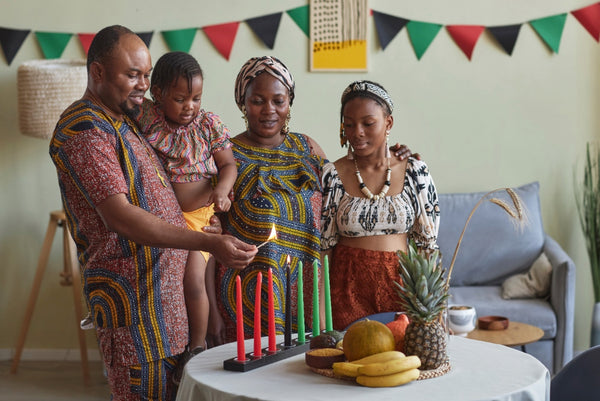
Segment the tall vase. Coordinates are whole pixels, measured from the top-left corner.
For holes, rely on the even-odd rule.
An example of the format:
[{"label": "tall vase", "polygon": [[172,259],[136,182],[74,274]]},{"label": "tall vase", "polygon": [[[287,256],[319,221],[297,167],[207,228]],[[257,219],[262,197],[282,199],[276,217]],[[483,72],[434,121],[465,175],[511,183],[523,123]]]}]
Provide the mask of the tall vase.
[{"label": "tall vase", "polygon": [[600,301],[594,304],[592,317],[591,332],[591,342],[590,346],[592,347],[600,344]]}]

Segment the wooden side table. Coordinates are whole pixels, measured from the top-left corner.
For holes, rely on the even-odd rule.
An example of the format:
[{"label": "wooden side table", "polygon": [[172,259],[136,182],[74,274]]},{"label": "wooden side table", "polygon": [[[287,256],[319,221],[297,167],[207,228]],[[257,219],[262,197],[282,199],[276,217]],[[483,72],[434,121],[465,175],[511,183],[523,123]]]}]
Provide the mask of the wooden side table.
[{"label": "wooden side table", "polygon": [[84,382],[87,386],[90,381],[85,334],[80,327],[80,320],[83,315],[82,302],[82,289],[79,266],[76,254],[75,245],[66,226],[66,217],[64,211],[55,211],[50,213],[50,218],[43,245],[39,256],[37,268],[34,280],[27,305],[27,307],[15,349],[15,353],[10,370],[12,374],[16,374],[27,334],[38,296],[41,284],[46,268],[53,241],[57,227],[63,228],[63,271],[59,274],[62,278],[60,284],[64,286],[72,286],[75,309],[75,322],[78,335],[82,368]]},{"label": "wooden side table", "polygon": [[535,326],[519,322],[510,321],[507,329],[503,330],[482,330],[477,328],[466,335],[467,338],[509,346],[520,346],[523,351],[525,345],[535,342],[542,338],[544,334],[543,330]]}]

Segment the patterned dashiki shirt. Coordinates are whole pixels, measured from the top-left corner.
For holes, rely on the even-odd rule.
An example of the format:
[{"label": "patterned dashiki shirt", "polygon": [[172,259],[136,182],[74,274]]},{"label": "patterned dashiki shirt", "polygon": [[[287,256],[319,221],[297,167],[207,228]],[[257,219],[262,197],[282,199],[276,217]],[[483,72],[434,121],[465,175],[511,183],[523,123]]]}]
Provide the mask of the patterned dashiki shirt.
[{"label": "patterned dashiki shirt", "polygon": [[132,365],[152,361],[181,353],[188,341],[188,326],[182,284],[187,251],[142,246],[126,239],[107,229],[94,208],[109,196],[124,193],[130,203],[174,225],[186,227],[171,186],[159,176],[166,174],[152,149],[138,133],[133,122],[127,118],[122,122],[112,120],[103,110],[86,100],[74,102],[61,116],[50,145],[50,154],[56,168],[68,226],[76,244],[84,281],[84,293],[94,319],[100,344],[106,364]]}]

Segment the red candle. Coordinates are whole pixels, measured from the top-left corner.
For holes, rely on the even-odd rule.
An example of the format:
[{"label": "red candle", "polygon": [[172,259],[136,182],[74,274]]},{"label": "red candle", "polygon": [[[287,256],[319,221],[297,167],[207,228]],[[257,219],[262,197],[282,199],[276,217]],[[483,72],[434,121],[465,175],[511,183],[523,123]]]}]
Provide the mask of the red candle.
[{"label": "red candle", "polygon": [[262,357],[261,340],[261,295],[262,277],[262,273],[258,271],[255,295],[254,325],[254,357]]},{"label": "red candle", "polygon": [[276,342],[275,327],[274,308],[273,289],[273,285],[272,268],[269,268],[268,273],[268,338],[269,342],[268,349],[271,352],[277,352]]},{"label": "red candle", "polygon": [[237,359],[240,361],[246,361],[245,355],[244,332],[243,321],[242,300],[241,279],[239,275],[236,278],[236,302],[237,336]]}]

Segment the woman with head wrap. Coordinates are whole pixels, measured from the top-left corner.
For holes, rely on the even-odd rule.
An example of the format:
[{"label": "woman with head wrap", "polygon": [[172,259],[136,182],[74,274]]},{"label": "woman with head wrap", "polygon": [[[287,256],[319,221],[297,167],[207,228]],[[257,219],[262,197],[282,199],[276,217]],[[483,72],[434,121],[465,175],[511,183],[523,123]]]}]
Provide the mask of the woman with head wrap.
[{"label": "woman with head wrap", "polygon": [[336,277],[331,283],[333,329],[344,330],[351,322],[374,313],[398,311],[397,296],[394,283],[399,281],[397,250],[407,251],[408,239],[413,239],[420,248],[432,250],[437,248],[436,242],[439,225],[439,208],[435,185],[424,162],[411,157],[406,160],[391,159],[387,142],[393,123],[393,103],[387,91],[379,84],[369,81],[357,81],[349,85],[342,94],[340,138],[342,145],[348,145],[348,155],[323,166],[322,181],[324,203],[323,207],[321,245],[330,262],[330,277]]},{"label": "woman with head wrap", "polygon": [[[291,74],[282,62],[273,57],[251,58],[242,68],[237,77],[235,87],[235,99],[246,123],[246,131],[231,139],[238,168],[238,177],[233,188],[233,200],[229,212],[221,216],[224,231],[257,245],[266,241],[273,226],[277,232],[277,238],[260,247],[259,252],[250,265],[242,271],[219,266],[216,279],[218,303],[223,323],[217,322],[210,330],[215,343],[235,340],[235,277],[241,275],[246,334],[251,337],[253,330],[254,296],[258,271],[263,273],[263,295],[262,332],[267,334],[267,271],[272,267],[276,331],[280,333],[284,331],[286,264],[290,262],[293,317],[293,325],[296,330],[296,311],[298,264],[301,260],[304,265],[304,293],[307,300],[312,294],[312,269],[308,269],[320,253],[320,215],[322,203],[320,184],[320,173],[326,157],[315,141],[305,135],[289,132],[290,107],[294,99],[294,81]],[[307,328],[311,323],[311,305],[306,303]]]},{"label": "woman with head wrap", "polygon": [[[320,224],[322,199],[320,179],[323,165],[326,161],[324,152],[314,140],[304,134],[294,133],[289,131],[290,109],[293,102],[295,85],[292,75],[281,61],[273,57],[266,56],[249,59],[241,69],[235,82],[235,99],[246,123],[246,131],[231,139],[238,170],[238,177],[233,188],[233,198],[230,210],[221,216],[224,231],[251,244],[260,244],[267,240],[273,226],[278,237],[262,246],[251,264],[242,271],[219,266],[216,275],[219,314],[210,312],[216,319],[211,319],[210,336],[214,344],[235,340],[235,276],[241,276],[244,311],[244,325],[247,337],[252,335],[257,273],[262,272],[263,279],[261,324],[263,334],[268,332],[267,273],[272,268],[276,331],[283,334],[285,324],[286,266],[289,257],[291,277],[292,322],[294,332],[297,328],[296,310],[298,266],[303,263],[304,299],[312,299],[312,263],[320,258]],[[312,304],[306,301],[304,313],[306,328],[312,327]],[[411,151],[402,146],[397,155],[403,159]]]}]

